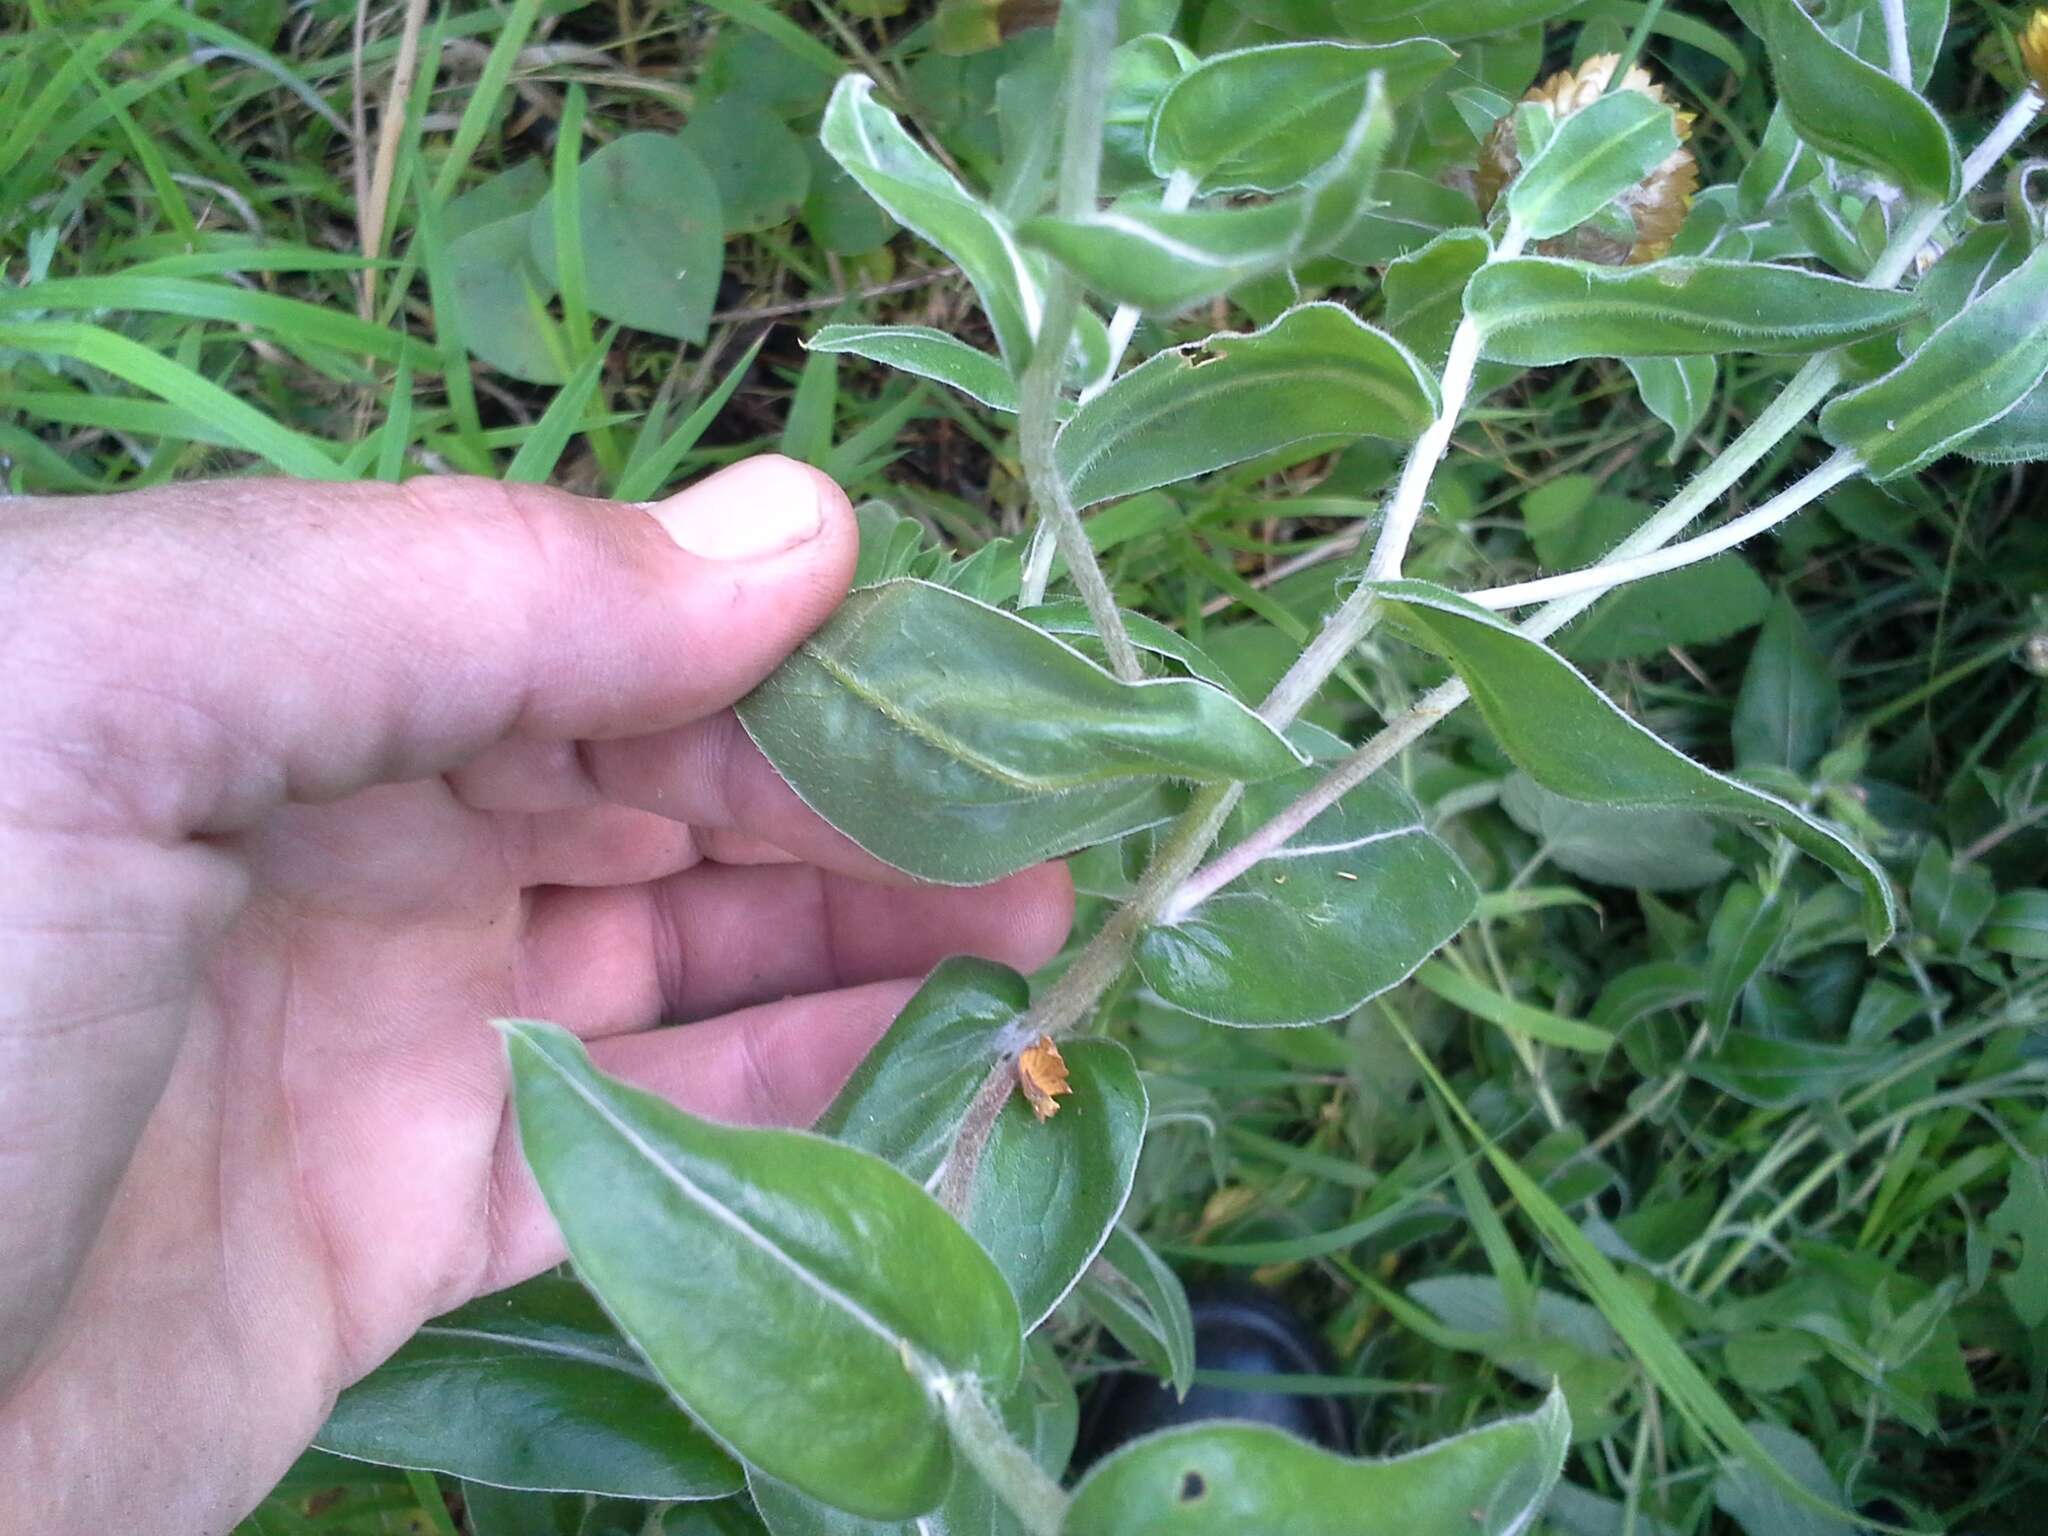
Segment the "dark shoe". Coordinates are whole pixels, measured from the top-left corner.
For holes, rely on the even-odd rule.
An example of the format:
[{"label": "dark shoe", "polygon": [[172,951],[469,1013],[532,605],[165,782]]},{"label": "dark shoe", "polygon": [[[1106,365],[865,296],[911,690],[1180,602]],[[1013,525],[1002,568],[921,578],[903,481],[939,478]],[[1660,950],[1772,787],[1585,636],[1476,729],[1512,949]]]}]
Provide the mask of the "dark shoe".
[{"label": "dark shoe", "polygon": [[[1077,1473],[1132,1439],[1158,1431],[1197,1422],[1226,1419],[1272,1425],[1331,1450],[1348,1454],[1352,1447],[1352,1421],[1345,1398],[1198,1384],[1181,1400],[1149,1373],[1117,1372],[1100,1379],[1086,1401],[1073,1469]],[[1334,1368],[1320,1340],[1288,1309],[1263,1291],[1239,1287],[1190,1294],[1197,1370],[1252,1374],[1329,1374]]]}]

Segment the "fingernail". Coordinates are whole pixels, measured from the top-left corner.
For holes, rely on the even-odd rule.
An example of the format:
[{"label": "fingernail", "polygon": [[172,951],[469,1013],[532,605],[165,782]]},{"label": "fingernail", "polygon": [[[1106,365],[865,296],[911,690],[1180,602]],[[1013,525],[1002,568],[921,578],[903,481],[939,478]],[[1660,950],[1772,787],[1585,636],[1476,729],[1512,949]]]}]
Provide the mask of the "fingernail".
[{"label": "fingernail", "polygon": [[732,466],[649,509],[680,547],[701,558],[719,561],[759,560],[787,552],[817,535],[822,526],[821,499],[827,483],[815,472],[788,458],[767,454]]}]

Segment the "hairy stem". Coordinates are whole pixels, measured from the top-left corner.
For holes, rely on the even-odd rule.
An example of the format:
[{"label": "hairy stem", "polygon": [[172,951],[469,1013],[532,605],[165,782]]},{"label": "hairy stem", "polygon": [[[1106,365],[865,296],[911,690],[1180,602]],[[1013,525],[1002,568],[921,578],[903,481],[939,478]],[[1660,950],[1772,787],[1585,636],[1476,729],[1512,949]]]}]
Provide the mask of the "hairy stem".
[{"label": "hairy stem", "polygon": [[990,1408],[973,1381],[948,1381],[940,1385],[939,1394],[953,1441],[993,1491],[1016,1516],[1029,1536],[1057,1536],[1069,1500],[1057,1483],[1041,1469]]}]

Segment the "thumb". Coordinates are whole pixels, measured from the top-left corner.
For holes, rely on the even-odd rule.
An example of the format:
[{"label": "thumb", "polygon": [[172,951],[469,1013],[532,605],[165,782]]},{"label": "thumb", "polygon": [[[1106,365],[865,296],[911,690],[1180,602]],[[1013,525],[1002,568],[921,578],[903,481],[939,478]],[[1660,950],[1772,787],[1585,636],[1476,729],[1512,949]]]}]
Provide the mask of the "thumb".
[{"label": "thumb", "polygon": [[112,809],[134,830],[175,837],[236,830],[285,800],[330,801],[373,784],[437,775],[507,737],[559,741],[650,734],[723,709],[765,677],[843,598],[855,563],[858,530],[845,497],[823,474],[772,455],[741,462],[657,504],[631,505],[580,498],[552,489],[454,477],[425,477],[399,485],[330,486],[258,480],[186,485],[85,501],[35,503],[0,546],[0,573],[14,565],[32,595],[0,636],[26,692],[28,738],[56,745],[41,757],[91,776],[68,801]]}]

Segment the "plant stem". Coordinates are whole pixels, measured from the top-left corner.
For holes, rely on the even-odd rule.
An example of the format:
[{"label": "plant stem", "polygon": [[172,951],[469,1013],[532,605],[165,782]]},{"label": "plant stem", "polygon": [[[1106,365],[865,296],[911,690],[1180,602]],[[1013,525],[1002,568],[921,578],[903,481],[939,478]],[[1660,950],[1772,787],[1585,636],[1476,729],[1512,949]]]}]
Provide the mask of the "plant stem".
[{"label": "plant stem", "polygon": [[[1019,442],[1030,497],[1041,528],[1049,527],[1102,640],[1113,672],[1127,682],[1142,677],[1141,665],[1055,458],[1063,372],[1081,307],[1079,284],[1065,268],[1056,265],[1049,281],[1044,314],[1019,389]],[[1116,38],[1117,0],[1075,0],[1061,20],[1065,51],[1063,93],[1065,108],[1056,209],[1063,218],[1079,218],[1094,210],[1097,197],[1109,54]],[[1029,607],[1042,599],[1053,553],[1041,536],[1032,547],[1019,604]]]},{"label": "plant stem", "polygon": [[1014,1513],[1030,1536],[1057,1536],[1069,1501],[1062,1489],[1037,1464],[990,1409],[974,1382],[948,1381],[940,1384],[939,1393],[953,1440],[998,1497]]},{"label": "plant stem", "polygon": [[1906,16],[1903,0],[1879,0],[1886,34],[1888,70],[1894,80],[1909,90],[1913,88],[1913,73]]},{"label": "plant stem", "polygon": [[1651,552],[1608,560],[1577,571],[1465,594],[1469,600],[1487,609],[1500,610],[1582,595],[1597,597],[1626,584],[1710,559],[1792,516],[1862,470],[1860,459],[1843,449],[1760,506],[1701,535]]}]

